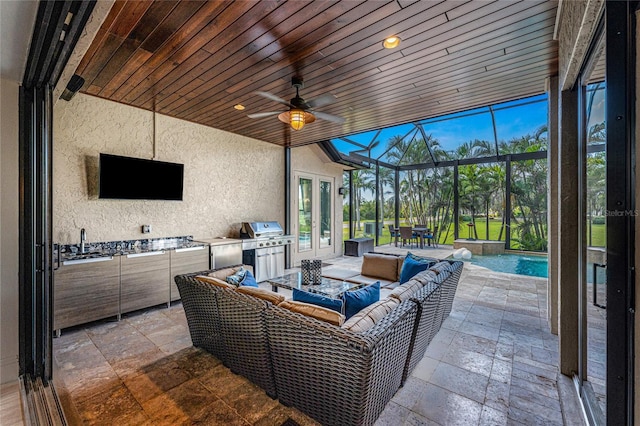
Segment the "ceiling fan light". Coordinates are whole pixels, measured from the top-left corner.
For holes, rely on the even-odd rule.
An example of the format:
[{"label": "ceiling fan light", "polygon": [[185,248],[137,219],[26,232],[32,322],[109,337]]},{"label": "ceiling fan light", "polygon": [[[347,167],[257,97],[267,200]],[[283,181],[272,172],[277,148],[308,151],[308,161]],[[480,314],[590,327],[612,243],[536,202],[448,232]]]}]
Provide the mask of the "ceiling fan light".
[{"label": "ceiling fan light", "polygon": [[[278,119],[282,122],[291,126],[295,130],[299,130],[303,128],[305,124],[313,123],[316,119],[315,115],[309,112],[299,109],[290,109],[292,110],[282,112],[278,115]],[[303,117],[303,121],[301,123],[299,119],[293,117],[294,112],[295,114],[302,113]]]},{"label": "ceiling fan light", "polygon": [[304,126],[306,121],[305,112],[300,109],[291,109],[289,112],[290,119],[289,123],[292,129],[297,130],[301,130]]}]

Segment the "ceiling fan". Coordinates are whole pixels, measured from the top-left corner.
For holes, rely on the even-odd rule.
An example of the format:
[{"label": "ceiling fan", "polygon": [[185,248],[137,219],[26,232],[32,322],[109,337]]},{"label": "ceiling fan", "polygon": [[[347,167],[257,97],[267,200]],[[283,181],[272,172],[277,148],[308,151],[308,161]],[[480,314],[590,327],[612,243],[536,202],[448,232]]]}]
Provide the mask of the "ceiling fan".
[{"label": "ceiling fan", "polygon": [[314,109],[331,103],[336,100],[335,96],[328,94],[322,95],[310,101],[306,101],[299,96],[299,89],[303,87],[303,82],[302,78],[296,77],[292,77],[292,86],[296,88],[296,96],[288,101],[268,92],[257,91],[255,93],[266,98],[290,107],[288,111],[277,111],[248,114],[248,118],[262,118],[270,116],[277,115],[279,120],[289,125],[295,130],[299,130],[303,128],[305,124],[312,123],[318,118],[337,123],[342,123],[346,120],[342,117],[321,112],[315,111]]}]

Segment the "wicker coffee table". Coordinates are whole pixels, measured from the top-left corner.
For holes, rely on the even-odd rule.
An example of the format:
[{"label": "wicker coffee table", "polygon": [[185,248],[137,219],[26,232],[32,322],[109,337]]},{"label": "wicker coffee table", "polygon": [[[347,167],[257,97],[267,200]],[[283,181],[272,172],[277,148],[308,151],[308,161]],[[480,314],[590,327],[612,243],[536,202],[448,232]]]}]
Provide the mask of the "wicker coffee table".
[{"label": "wicker coffee table", "polygon": [[267,280],[272,286],[272,290],[276,292],[279,287],[293,290],[296,289],[319,294],[332,298],[339,299],[345,291],[357,289],[365,286],[367,284],[360,284],[354,283],[322,277],[321,283],[317,284],[302,284],[302,276],[301,272],[294,272],[282,276]]}]

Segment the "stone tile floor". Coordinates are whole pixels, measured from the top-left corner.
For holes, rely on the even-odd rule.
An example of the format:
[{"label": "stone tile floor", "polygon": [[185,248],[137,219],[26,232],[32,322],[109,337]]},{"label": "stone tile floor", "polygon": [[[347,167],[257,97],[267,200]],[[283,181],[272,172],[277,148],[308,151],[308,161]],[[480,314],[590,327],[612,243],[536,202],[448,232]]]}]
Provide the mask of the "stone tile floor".
[{"label": "stone tile floor", "polygon": [[[466,264],[459,286],[452,311],[403,388],[398,391],[379,418],[376,425],[544,425],[584,424],[574,401],[561,401],[558,384],[562,377],[557,370],[558,338],[548,332],[546,321],[546,280],[542,279],[494,272]],[[192,346],[181,303],[175,303],[170,308],[160,307],[126,315],[120,322],[104,321],[64,331],[61,337],[53,340],[55,361],[79,416],[84,424],[123,425],[170,425],[198,423],[216,425],[280,425],[289,418],[302,425],[318,424],[297,410],[280,404],[244,378],[233,374],[213,356]],[[362,258],[343,257],[326,261],[333,267],[359,269]],[[451,250],[426,250],[426,255],[445,258]],[[394,247],[383,247],[376,251],[402,251]]]}]

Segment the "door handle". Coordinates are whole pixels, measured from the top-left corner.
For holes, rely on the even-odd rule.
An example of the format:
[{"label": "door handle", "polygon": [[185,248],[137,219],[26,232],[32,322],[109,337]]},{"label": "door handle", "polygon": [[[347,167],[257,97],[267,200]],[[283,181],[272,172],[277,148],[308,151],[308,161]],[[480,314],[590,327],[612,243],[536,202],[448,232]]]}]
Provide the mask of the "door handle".
[{"label": "door handle", "polygon": [[204,246],[196,246],[198,247],[181,248],[175,249],[175,252],[178,253],[193,251],[203,250],[206,247]]},{"label": "door handle", "polygon": [[126,255],[127,258],[146,257],[149,256],[161,255],[165,253],[164,251],[153,251],[151,252],[135,253]]}]

